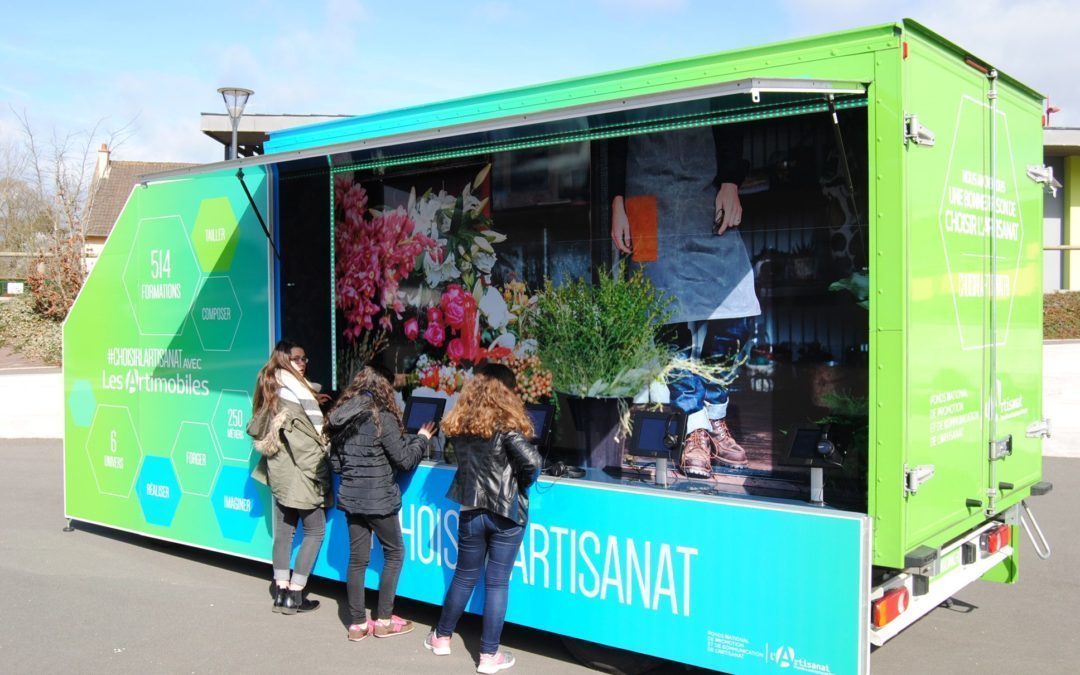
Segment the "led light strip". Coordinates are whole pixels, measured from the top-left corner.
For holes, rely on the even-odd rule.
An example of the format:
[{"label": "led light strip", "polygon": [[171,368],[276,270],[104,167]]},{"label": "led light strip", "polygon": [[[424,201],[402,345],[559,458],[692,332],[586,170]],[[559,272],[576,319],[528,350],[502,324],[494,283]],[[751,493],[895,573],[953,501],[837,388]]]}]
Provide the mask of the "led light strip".
[{"label": "led light strip", "polygon": [[[649,133],[778,118],[825,111],[829,109],[825,102],[758,111],[718,115],[688,119],[686,115],[653,122],[630,126],[624,123],[592,131],[548,134],[509,141],[464,146],[456,149],[423,153],[409,153],[332,168],[331,174],[467,157],[475,155],[535,148],[580,141],[599,140]],[[868,99],[861,97],[837,101],[836,108],[842,110],[866,107]]]}]

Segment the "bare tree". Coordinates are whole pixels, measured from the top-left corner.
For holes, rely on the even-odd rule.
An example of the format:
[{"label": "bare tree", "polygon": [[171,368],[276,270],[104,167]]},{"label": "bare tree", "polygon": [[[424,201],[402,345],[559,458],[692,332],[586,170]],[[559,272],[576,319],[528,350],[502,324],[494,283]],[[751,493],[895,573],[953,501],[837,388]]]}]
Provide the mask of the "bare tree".
[{"label": "bare tree", "polygon": [[0,234],[4,249],[17,245],[21,252],[35,254],[28,271],[27,283],[36,311],[49,318],[63,319],[85,278],[84,251],[84,229],[94,196],[94,147],[104,137],[106,144],[115,149],[133,132],[134,119],[108,135],[101,132],[103,122],[99,120],[88,132],[53,132],[47,143],[41,141],[26,113],[13,110],[23,132],[22,148],[7,147],[1,156],[6,170],[0,179]]}]

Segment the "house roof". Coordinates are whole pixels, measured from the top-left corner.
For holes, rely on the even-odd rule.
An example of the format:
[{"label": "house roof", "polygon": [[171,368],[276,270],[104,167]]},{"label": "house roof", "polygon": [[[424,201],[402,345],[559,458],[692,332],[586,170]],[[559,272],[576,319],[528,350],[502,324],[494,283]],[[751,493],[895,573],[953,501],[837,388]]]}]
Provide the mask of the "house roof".
[{"label": "house roof", "polygon": [[133,188],[139,181],[140,177],[148,174],[188,167],[196,165],[188,163],[162,162],[110,161],[104,177],[95,179],[91,188],[91,207],[84,230],[85,237],[107,237],[111,231]]}]

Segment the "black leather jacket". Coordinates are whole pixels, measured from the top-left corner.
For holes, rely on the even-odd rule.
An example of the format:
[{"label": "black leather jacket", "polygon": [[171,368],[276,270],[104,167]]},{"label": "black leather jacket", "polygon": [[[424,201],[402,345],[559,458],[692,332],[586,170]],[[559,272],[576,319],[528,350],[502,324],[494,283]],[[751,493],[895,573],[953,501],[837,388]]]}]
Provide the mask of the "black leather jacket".
[{"label": "black leather jacket", "polygon": [[489,510],[524,525],[528,517],[528,489],[536,480],[542,460],[534,445],[517,432],[498,432],[491,439],[469,436],[450,438],[459,465],[446,496],[462,505]]}]

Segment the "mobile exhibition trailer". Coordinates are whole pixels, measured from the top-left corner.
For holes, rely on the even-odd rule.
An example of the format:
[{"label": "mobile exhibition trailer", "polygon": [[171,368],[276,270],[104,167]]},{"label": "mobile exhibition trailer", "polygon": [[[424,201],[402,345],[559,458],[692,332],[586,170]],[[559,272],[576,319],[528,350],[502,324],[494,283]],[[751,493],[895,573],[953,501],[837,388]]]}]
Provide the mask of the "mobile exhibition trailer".
[{"label": "mobile exhibition trailer", "polygon": [[[842,673],[868,671],[870,650],[974,580],[1016,581],[1018,527],[1035,525],[1023,500],[1041,490],[1041,258],[1042,160],[1042,96],[911,20],[288,130],[273,134],[262,156],[150,176],[134,189],[65,326],[65,510],[68,518],[260,560],[270,559],[270,493],[249,476],[257,457],[246,434],[255,375],[277,339],[287,336],[308,348],[310,378],[338,391],[358,364],[374,356],[399,373],[408,393],[451,399],[478,357],[503,358],[516,369],[526,397],[560,403],[547,454],[584,467],[583,477],[544,476],[533,489],[530,522],[514,574],[508,620],[582,640],[729,672],[764,672],[775,667]],[[666,337],[710,372],[693,397],[678,375],[648,389],[651,408],[687,414],[672,447],[671,470],[633,457],[615,423],[549,387],[543,358],[546,335],[530,335],[528,318],[542,293],[579,279],[596,284],[621,259],[673,302]],[[444,497],[454,467],[427,460],[402,482],[406,563],[399,594],[440,603],[456,559],[457,506]],[[343,580],[348,550],[343,514],[333,509],[316,574]],[[711,220],[727,184],[738,186],[743,222],[725,232]],[[620,254],[618,216],[625,211],[633,253]],[[377,583],[378,550],[367,582]]]}]

